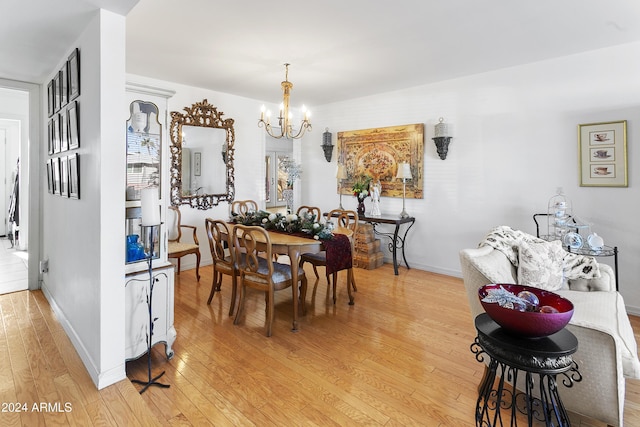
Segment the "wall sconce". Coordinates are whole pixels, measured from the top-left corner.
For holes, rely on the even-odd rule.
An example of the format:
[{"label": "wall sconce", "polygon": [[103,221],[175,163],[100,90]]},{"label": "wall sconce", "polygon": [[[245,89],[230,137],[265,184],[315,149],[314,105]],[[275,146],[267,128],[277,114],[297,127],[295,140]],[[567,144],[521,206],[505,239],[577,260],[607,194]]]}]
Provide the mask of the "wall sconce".
[{"label": "wall sconce", "polygon": [[334,146],[333,144],[332,146],[332,135],[328,130],[328,128],[326,128],[324,133],[323,134],[323,139],[321,147],[322,147],[324,154],[325,158],[329,163],[331,160],[332,153]]},{"label": "wall sconce", "polygon": [[337,167],[336,177],[338,181],[340,198],[340,202],[339,209],[344,210],[343,206],[342,205],[342,184],[344,179],[347,179],[347,175],[346,168],[344,165],[339,163]]},{"label": "wall sconce", "polygon": [[441,117],[438,124],[435,125],[435,137],[431,139],[433,139],[437,148],[437,152],[442,160],[445,160],[448,152],[448,146],[452,138],[449,134],[448,125],[442,122],[445,120]]},{"label": "wall sconce", "polygon": [[403,208],[399,218],[406,218],[410,216],[405,209],[406,185],[406,179],[412,179],[411,169],[409,163],[398,163],[398,171],[395,179],[402,179],[403,185]]}]

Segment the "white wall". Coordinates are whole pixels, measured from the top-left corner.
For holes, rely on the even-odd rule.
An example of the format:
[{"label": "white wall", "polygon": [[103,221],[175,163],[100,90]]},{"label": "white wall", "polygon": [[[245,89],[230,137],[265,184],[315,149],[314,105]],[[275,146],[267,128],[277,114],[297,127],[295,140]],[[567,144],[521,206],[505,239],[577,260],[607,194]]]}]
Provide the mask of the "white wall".
[{"label": "white wall", "polygon": [[[319,147],[325,126],[334,134],[334,145],[339,131],[425,122],[424,199],[406,200],[407,211],[418,219],[408,238],[406,252],[411,267],[460,276],[458,253],[461,248],[474,247],[492,227],[503,224],[535,234],[534,213],[546,213],[548,201],[560,185],[573,203],[573,213],[593,224],[592,230],[602,236],[606,244],[619,246],[620,289],[630,310],[640,315],[640,288],[636,283],[640,273],[640,265],[636,262],[640,249],[636,223],[640,213],[640,179],[636,173],[640,167],[640,154],[636,149],[640,124],[640,86],[637,81],[640,70],[640,42],[488,73],[313,108],[314,132],[302,142],[304,174],[301,203],[318,205],[325,211],[339,204],[335,188],[336,152],[330,164],[323,159]],[[577,124],[619,120],[628,120],[628,188],[579,187]],[[446,160],[439,159],[432,138],[435,124],[440,116],[453,126],[453,137]],[[399,213],[402,209],[401,199],[383,198],[381,202],[382,212]],[[343,206],[356,208],[354,199],[343,195]],[[598,258],[612,264],[613,258]]]},{"label": "white wall", "polygon": [[[635,220],[640,212],[638,181],[634,172],[640,167],[640,156],[634,148],[638,137],[634,129],[640,125],[640,86],[636,84],[640,70],[640,42],[408,89],[321,106],[313,106],[313,131],[294,143],[294,156],[302,160],[304,175],[297,188],[296,203],[318,205],[324,211],[337,207],[339,202],[335,180],[337,148],[329,164],[321,151],[322,133],[327,126],[333,134],[333,143],[337,145],[337,132],[412,123],[425,123],[424,199],[406,199],[406,210],[418,219],[408,236],[406,252],[410,267],[457,276],[461,275],[458,257],[459,249],[475,246],[492,227],[503,224],[535,234],[534,213],[546,213],[548,201],[560,186],[572,201],[574,214],[593,224],[592,230],[604,237],[605,243],[619,247],[620,288],[630,311],[640,314],[640,289],[635,284],[640,268],[635,261],[640,249],[640,242],[635,237]],[[260,105],[264,102],[137,76],[128,76],[134,81],[175,89],[177,94],[170,100],[169,111],[177,111],[205,98],[236,121],[236,199],[254,199],[263,203],[263,131],[256,126]],[[628,120],[628,188],[579,187],[577,127],[580,123]],[[183,205],[183,222],[198,225],[204,266],[211,262],[203,228],[205,217],[227,218],[227,204],[208,211],[198,211]],[[439,116],[452,126],[453,137],[446,161],[438,157],[432,137]],[[399,213],[402,209],[402,199],[382,197],[381,204],[383,213]],[[356,208],[353,197],[343,196],[343,206]],[[195,262],[185,259],[182,268],[191,268]],[[598,258],[603,262],[613,265],[613,258]]]},{"label": "white wall", "polygon": [[[69,47],[68,54],[76,47],[80,49],[81,79],[81,93],[78,99],[80,118],[80,148],[76,151],[80,157],[80,200],[68,199],[46,193],[46,175],[41,173],[40,186],[44,188],[41,214],[43,218],[43,259],[49,259],[49,272],[43,275],[42,288],[96,385],[101,388],[125,377],[124,362],[124,233],[125,122],[129,112],[123,109],[125,86],[125,17],[102,10],[95,15],[74,45]],[[46,138],[41,146],[42,158],[47,158]],[[51,74],[51,78],[66,60],[66,55]]]}]

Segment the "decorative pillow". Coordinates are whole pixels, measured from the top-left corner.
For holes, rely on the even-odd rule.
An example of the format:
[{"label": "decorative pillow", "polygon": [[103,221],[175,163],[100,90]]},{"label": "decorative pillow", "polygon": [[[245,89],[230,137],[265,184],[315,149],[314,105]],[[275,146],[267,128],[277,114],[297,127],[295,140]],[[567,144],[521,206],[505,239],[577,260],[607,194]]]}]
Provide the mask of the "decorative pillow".
[{"label": "decorative pillow", "polygon": [[548,242],[545,241],[541,242],[521,242],[518,251],[518,284],[531,286],[549,291],[556,291],[562,289],[564,284],[563,271],[563,259],[566,253],[560,241],[556,241]]}]

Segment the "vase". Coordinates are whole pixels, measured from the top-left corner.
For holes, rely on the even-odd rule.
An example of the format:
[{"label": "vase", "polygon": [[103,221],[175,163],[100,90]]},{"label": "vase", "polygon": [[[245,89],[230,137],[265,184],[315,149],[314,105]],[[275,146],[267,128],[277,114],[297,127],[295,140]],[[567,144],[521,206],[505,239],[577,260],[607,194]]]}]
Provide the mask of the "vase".
[{"label": "vase", "polygon": [[128,263],[140,260],[145,257],[143,245],[138,241],[139,236],[136,234],[126,236],[127,242],[126,262]]},{"label": "vase", "polygon": [[285,201],[287,209],[287,213],[293,213],[294,203],[294,196],[293,189],[291,188],[287,188],[282,191],[283,197]]},{"label": "vase", "polygon": [[364,216],[365,212],[365,207],[364,198],[358,198],[358,202],[357,211],[358,215],[363,216]]}]

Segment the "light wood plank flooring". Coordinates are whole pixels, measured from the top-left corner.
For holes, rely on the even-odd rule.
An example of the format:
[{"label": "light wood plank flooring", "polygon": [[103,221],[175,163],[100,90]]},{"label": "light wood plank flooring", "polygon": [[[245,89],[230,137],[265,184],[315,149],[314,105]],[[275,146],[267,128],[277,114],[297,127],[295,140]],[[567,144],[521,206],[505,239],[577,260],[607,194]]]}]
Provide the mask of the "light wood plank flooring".
[{"label": "light wood plank flooring", "polygon": [[[212,275],[211,266],[202,268],[200,283],[196,282],[193,271],[184,271],[176,278],[175,325],[178,333],[173,360],[166,361],[162,344],[152,350],[153,373],[166,372],[161,381],[171,385],[168,389],[152,387],[141,396],[127,379],[97,392],[41,292],[21,292],[0,296],[0,402],[46,402],[72,405],[69,412],[0,413],[0,425],[81,425],[288,426],[375,425],[474,426],[474,408],[482,367],[468,350],[475,335],[461,279],[401,267],[398,277],[389,264],[373,271],[355,269],[358,289],[354,306],[349,306],[341,272],[337,305],[333,306],[324,277],[317,282],[309,267],[310,289],[307,298],[308,314],[300,319],[300,332],[291,334],[290,291],[278,291],[273,337],[264,336],[264,297],[258,293],[249,294],[245,317],[239,326],[228,315],[230,284],[227,277],[211,306],[206,306]],[[627,381],[626,426],[640,425],[640,381]],[[129,379],[146,379],[146,356],[126,364]],[[573,426],[600,427],[604,424],[572,414]],[[631,317],[637,339],[640,319]]]},{"label": "light wood plank flooring", "polygon": [[11,241],[3,236],[0,240],[0,294],[22,290],[26,290],[28,286],[28,255],[27,251],[21,251],[12,246]]}]

